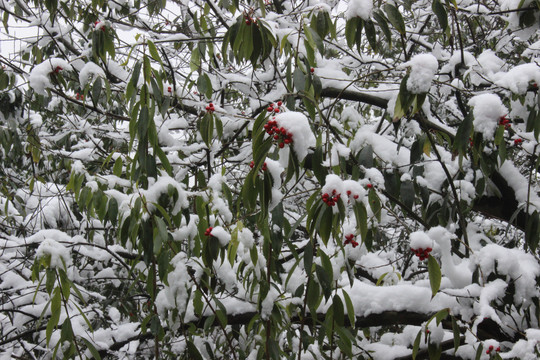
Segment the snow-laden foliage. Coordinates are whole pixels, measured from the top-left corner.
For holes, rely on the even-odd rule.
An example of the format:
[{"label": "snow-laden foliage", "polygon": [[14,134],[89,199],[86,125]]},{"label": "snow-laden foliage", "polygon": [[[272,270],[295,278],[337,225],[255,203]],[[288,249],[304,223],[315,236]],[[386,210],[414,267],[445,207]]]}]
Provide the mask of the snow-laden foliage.
[{"label": "snow-laden foliage", "polygon": [[540,339],[539,264],[540,204],[538,177],[540,121],[540,3],[534,0],[472,1],[273,0],[245,1],[98,0],[44,1],[3,0],[0,5],[3,20],[0,87],[0,359],[104,358],[209,359],[537,359]]}]

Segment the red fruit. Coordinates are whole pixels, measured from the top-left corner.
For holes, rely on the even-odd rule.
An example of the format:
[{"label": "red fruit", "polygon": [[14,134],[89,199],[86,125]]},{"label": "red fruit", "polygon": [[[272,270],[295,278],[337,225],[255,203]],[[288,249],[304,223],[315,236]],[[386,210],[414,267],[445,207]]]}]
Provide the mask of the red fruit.
[{"label": "red fruit", "polygon": [[426,250],[427,252],[431,252],[432,250],[431,246],[430,248],[429,246]]},{"label": "red fruit", "polygon": [[251,161],[249,165],[251,169],[252,168],[254,167],[254,161]]},{"label": "red fruit", "polygon": [[518,138],[514,140],[514,144],[516,145],[520,145],[522,143],[522,139],[520,138]]},{"label": "red fruit", "polygon": [[373,185],[369,183],[368,185],[367,183],[367,188],[371,189],[373,186]]},{"label": "red fruit", "polygon": [[172,91],[172,87],[169,86],[168,88],[168,92],[171,93]]},{"label": "red fruit", "polygon": [[353,197],[354,199],[358,199],[359,197],[359,195],[354,195]]},{"label": "red fruit", "polygon": [[352,239],[351,244],[353,247],[354,248],[358,246],[359,245],[358,242],[357,242],[353,240]]},{"label": "red fruit", "polygon": [[347,192],[347,196],[350,196],[351,195],[351,191],[349,190],[347,190],[346,194]]},{"label": "red fruit", "polygon": [[490,354],[490,350],[486,350],[486,354]]},{"label": "red fruit", "polygon": [[289,139],[285,139],[284,142],[286,144],[290,144],[291,142],[291,140]]},{"label": "red fruit", "polygon": [[264,162],[262,168],[260,168],[264,171],[268,170],[267,169],[267,164],[268,163]]},{"label": "red fruit", "polygon": [[315,68],[311,67],[310,72],[313,73],[314,73],[314,69]]},{"label": "red fruit", "polygon": [[280,142],[279,144],[279,148],[284,148],[285,145],[284,142]]},{"label": "red fruit", "polygon": [[277,104],[277,106],[281,107],[282,105],[282,101],[278,101]]},{"label": "red fruit", "polygon": [[273,111],[273,107],[269,106],[267,109],[268,112],[272,112]]},{"label": "red fruit", "polygon": [[280,109],[279,108],[275,108],[274,111],[275,113],[279,113],[280,111]]},{"label": "red fruit", "polygon": [[335,195],[337,192],[335,189],[332,191],[332,195]]},{"label": "red fruit", "polygon": [[496,350],[498,352],[502,351],[501,350],[500,347],[497,347]]},{"label": "red fruit", "polygon": [[494,346],[492,345],[490,345],[489,348],[490,351],[494,349]]},{"label": "red fruit", "polygon": [[63,68],[59,66],[57,66],[54,70],[55,73],[58,73],[63,70]]}]

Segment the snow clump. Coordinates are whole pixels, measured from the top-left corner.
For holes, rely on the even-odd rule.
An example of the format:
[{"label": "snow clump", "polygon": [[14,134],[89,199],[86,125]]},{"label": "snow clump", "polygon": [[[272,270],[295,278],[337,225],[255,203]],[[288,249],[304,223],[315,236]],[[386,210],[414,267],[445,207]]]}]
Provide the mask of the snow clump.
[{"label": "snow clump", "polygon": [[71,258],[69,249],[68,249],[58,242],[52,239],[47,238],[40,244],[36,252],[36,258],[42,258],[50,255],[50,268],[60,268],[64,269],[68,267],[71,263]]},{"label": "snow clump", "polygon": [[279,127],[283,127],[287,132],[292,134],[292,144],[299,161],[303,161],[306,156],[310,147],[314,147],[316,142],[307,118],[305,115],[299,112],[284,112],[286,113],[281,113],[274,117]]},{"label": "snow clump", "polygon": [[469,105],[474,107],[473,114],[474,119],[473,124],[475,131],[482,133],[485,140],[493,140],[495,131],[501,118],[505,116],[508,112],[507,108],[502,103],[499,97],[493,94],[488,93],[475,96],[469,100]]},{"label": "snow clump", "polygon": [[349,19],[356,17],[360,17],[364,20],[369,20],[372,14],[373,6],[372,0],[350,0],[348,6],[346,13],[346,18]]},{"label": "snow clump", "polygon": [[89,81],[92,77],[92,75],[94,79],[98,77],[105,78],[107,78],[103,69],[93,62],[87,62],[81,70],[79,74],[79,80],[81,87],[84,87]]},{"label": "snow clump", "polygon": [[431,54],[420,54],[415,56],[409,61],[402,65],[405,67],[410,67],[411,70],[407,82],[407,90],[414,94],[418,94],[427,93],[431,87],[431,83],[438,69],[438,60]]},{"label": "snow clump", "polygon": [[432,248],[433,246],[433,242],[431,238],[424,232],[422,231],[417,231],[410,234],[410,247],[413,249],[420,249]]},{"label": "snow clump", "polygon": [[50,78],[51,73],[57,74],[63,71],[71,71],[74,69],[72,67],[66,60],[58,58],[51,58],[46,60],[34,67],[30,73],[29,82],[31,88],[39,94],[46,96],[45,89],[52,86]]}]

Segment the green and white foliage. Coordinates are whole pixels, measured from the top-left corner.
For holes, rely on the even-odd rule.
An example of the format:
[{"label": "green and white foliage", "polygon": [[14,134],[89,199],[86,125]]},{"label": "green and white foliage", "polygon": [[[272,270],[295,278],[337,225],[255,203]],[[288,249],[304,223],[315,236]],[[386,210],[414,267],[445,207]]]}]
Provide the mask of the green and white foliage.
[{"label": "green and white foliage", "polygon": [[0,358],[37,359],[67,358],[252,359],[534,359],[538,357],[540,307],[538,246],[540,237],[539,157],[540,113],[540,4],[538,0],[505,1],[240,0],[3,0],[0,5],[3,22],[0,85]]}]

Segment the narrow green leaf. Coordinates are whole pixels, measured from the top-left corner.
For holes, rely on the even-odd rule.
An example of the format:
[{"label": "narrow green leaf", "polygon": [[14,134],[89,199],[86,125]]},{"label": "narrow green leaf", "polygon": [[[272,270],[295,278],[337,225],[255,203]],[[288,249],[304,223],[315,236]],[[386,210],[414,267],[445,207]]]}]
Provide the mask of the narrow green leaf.
[{"label": "narrow green leaf", "polygon": [[433,256],[429,255],[428,260],[428,271],[431,289],[432,291],[432,297],[434,297],[438,291],[440,287],[441,281],[441,271],[439,265],[437,261]]},{"label": "narrow green leaf", "polygon": [[400,34],[405,35],[406,31],[405,24],[402,16],[397,7],[389,3],[384,4],[384,9],[387,15],[389,20],[396,29]]}]

